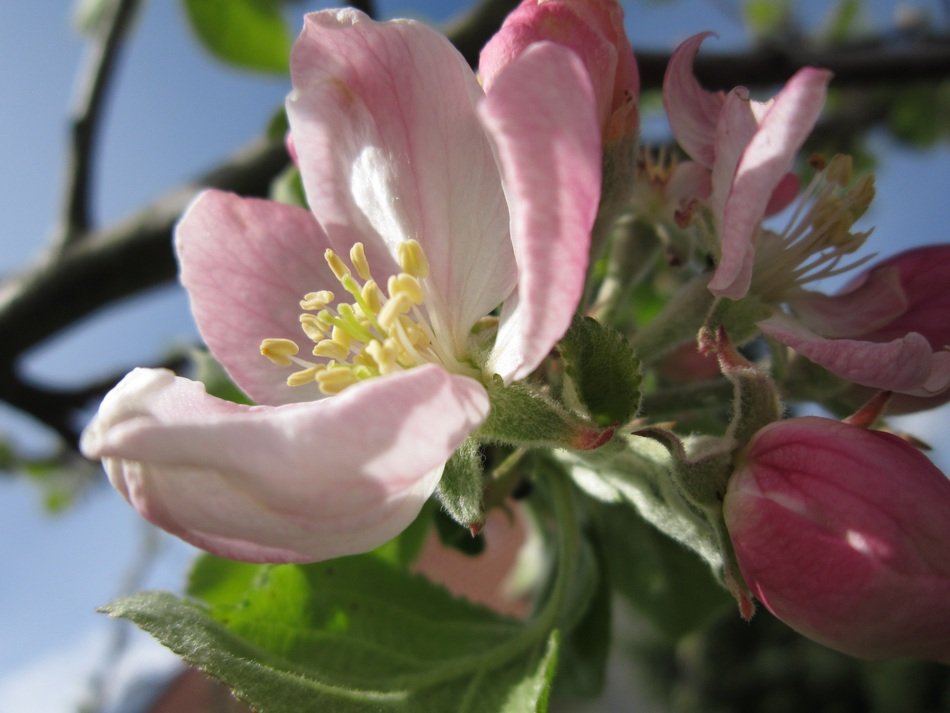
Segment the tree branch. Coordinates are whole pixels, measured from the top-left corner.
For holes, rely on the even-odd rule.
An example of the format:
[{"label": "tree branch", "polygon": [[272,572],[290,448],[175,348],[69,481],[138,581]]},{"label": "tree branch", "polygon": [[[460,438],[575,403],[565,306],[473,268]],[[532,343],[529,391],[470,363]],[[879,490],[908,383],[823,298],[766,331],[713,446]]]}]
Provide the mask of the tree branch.
[{"label": "tree branch", "polygon": [[62,250],[86,234],[91,226],[90,212],[95,146],[103,105],[117,62],[122,44],[140,5],[140,0],[117,0],[113,4],[112,13],[91,42],[83,71],[79,92],[70,123],[70,147],[61,218],[56,235],[56,249]]},{"label": "tree branch", "polygon": [[282,143],[260,141],[245,149],[218,168],[150,204],[131,217],[108,229],[91,234],[80,243],[5,284],[0,290],[0,372],[9,371],[20,354],[103,306],[174,278],[176,270],[172,249],[173,225],[201,187],[214,187],[250,196],[266,196],[272,179],[289,163]]},{"label": "tree branch", "polygon": [[[837,87],[849,86],[883,88],[889,86],[904,86],[909,82],[935,81],[950,78],[950,37],[938,37],[908,45],[897,46],[892,42],[878,40],[851,47],[819,48],[797,48],[759,47],[746,52],[730,53],[700,53],[694,64],[695,73],[703,85],[711,89],[728,89],[737,85],[762,86],[781,84],[804,66],[819,66],[834,72],[833,85]],[[660,89],[670,53],[643,51],[637,53],[642,89]]]}]

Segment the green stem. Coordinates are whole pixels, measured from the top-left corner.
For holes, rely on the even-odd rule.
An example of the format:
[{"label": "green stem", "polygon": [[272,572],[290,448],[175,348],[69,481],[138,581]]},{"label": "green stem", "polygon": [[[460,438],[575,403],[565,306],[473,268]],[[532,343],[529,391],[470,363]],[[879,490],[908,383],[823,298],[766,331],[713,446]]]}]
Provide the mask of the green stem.
[{"label": "green stem", "polygon": [[714,298],[707,288],[709,274],[700,274],[682,286],[654,320],[634,334],[631,340],[632,346],[645,364],[654,362],[674,347],[694,339],[703,324]]}]

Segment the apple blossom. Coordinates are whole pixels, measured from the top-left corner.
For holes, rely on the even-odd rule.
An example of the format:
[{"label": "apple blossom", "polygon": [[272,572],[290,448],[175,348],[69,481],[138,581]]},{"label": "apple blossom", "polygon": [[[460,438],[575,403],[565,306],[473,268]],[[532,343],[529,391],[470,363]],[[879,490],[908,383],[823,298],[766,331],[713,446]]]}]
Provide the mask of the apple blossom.
[{"label": "apple blossom", "polygon": [[763,217],[793,200],[799,183],[788,170],[821,111],[830,72],[811,68],[800,69],[770,103],[751,102],[741,86],[727,94],[703,91],[692,73],[692,62],[706,33],[687,40],[673,54],[664,84],[664,100],[676,138],[695,162],[709,171],[708,189],[694,169],[694,194],[708,201],[720,241],[720,257],[708,289],[719,298],[740,299],[751,293],[771,308],[771,315],[757,323],[758,329],[842,378],[860,385],[920,397],[934,397],[950,388],[950,354],[915,330],[910,321],[897,319],[905,304],[895,277],[878,272],[833,299],[806,289],[807,284],[851,270],[871,258],[847,259],[862,246],[870,232],[851,230],[867,209],[875,193],[871,176],[853,182],[850,158],[838,155],[820,169],[810,184],[799,195],[787,225],[780,233],[761,227]]},{"label": "apple blossom", "polygon": [[692,195],[709,200],[719,238],[717,267],[708,288],[717,296],[740,298],[749,290],[755,253],[755,233],[763,217],[787,207],[798,191],[798,180],[790,171],[794,158],[813,126],[823,105],[831,72],[811,67],[800,69],[775,97],[765,102],[751,100],[746,87],[736,87],[727,93],[705,91],[693,75],[693,62],[701,44],[712,33],[700,33],[683,42],[673,53],[664,78],[663,101],[674,136],[684,150],[704,171],[698,171],[689,162],[677,165],[676,170],[688,174],[677,183],[693,186]]},{"label": "apple blossom", "polygon": [[724,503],[725,520],[742,575],[756,597],[775,615],[797,631],[828,646],[858,657],[876,658],[909,656],[950,663],[950,559],[946,543],[950,540],[950,480],[913,447],[897,437],[824,418],[806,417],[776,422],[758,431],[740,457],[738,467],[729,481]]},{"label": "apple blossom", "polygon": [[81,440],[84,454],[102,460],[114,486],[150,521],[214,554],[252,561],[312,561],[371,549],[409,524],[436,487],[447,458],[489,414],[489,398],[481,380],[523,378],[538,365],[569,326],[583,287],[591,229],[599,200],[601,157],[594,97],[586,71],[571,51],[551,43],[537,43],[499,73],[487,95],[448,39],[414,21],[375,22],[353,9],[310,13],[291,54],[292,92],[286,103],[292,141],[310,210],[208,190],[195,200],[177,227],[175,247],[200,334],[232,378],[259,406],[242,406],[213,398],[200,385],[161,370],[134,370],[109,394]]}]

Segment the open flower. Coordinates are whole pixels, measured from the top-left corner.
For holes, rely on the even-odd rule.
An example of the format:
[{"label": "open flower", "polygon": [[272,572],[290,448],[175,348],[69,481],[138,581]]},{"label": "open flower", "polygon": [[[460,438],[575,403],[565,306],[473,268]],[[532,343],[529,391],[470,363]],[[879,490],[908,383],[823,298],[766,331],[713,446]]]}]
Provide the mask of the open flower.
[{"label": "open flower", "polygon": [[[705,35],[698,35],[683,43],[673,54],[664,84],[664,100],[676,138],[696,163],[679,165],[678,171],[689,165],[696,195],[708,201],[719,242],[720,257],[708,289],[719,298],[741,299],[750,293],[772,308],[772,315],[756,324],[763,332],[844,379],[863,386],[930,398],[950,388],[950,357],[941,344],[917,332],[911,320],[899,319],[907,304],[898,279],[900,272],[886,271],[870,273],[837,296],[829,297],[806,289],[810,283],[852,270],[871,258],[851,258],[864,243],[870,231],[853,231],[854,223],[865,213],[875,193],[871,176],[854,182],[850,158],[837,156],[819,169],[815,179],[798,195],[798,179],[789,172],[796,154],[814,125],[823,104],[830,72],[812,68],[801,69],[769,103],[752,102],[741,86],[727,94],[703,91],[692,73],[692,63]],[[761,226],[764,216],[789,205],[796,204],[786,227],[778,233]],[[696,171],[697,164],[708,172]]]},{"label": "open flower", "polygon": [[81,441],[85,455],[102,460],[113,484],[147,519],[186,540],[222,556],[253,561],[310,561],[363,551],[384,542],[410,523],[436,486],[447,458],[488,415],[490,401],[480,381],[498,373],[506,382],[524,377],[539,364],[569,325],[584,283],[590,231],[599,199],[601,151],[593,93],[585,67],[570,50],[545,42],[531,47],[501,73],[486,96],[463,59],[443,36],[411,20],[377,24],[355,10],[310,13],[291,56],[293,90],[286,104],[293,142],[310,210],[208,190],[193,203],[177,228],[176,249],[197,324],[210,349],[232,377],[261,406],[240,406],[210,397],[201,385],[160,370],[134,370],[107,396]]},{"label": "open flower", "polygon": [[799,632],[826,645],[854,656],[873,658],[910,656],[950,663],[950,560],[947,556],[947,543],[950,538],[950,481],[928,459],[898,437],[823,418],[804,417],[774,423],[760,430],[751,440],[729,482],[724,503],[725,520],[744,579],[757,598],[780,619]]},{"label": "open flower", "polygon": [[719,240],[717,268],[708,288],[717,296],[739,299],[748,291],[755,257],[755,237],[762,218],[787,206],[795,198],[799,181],[790,171],[796,154],[811,131],[822,107],[831,73],[826,70],[808,67],[798,71],[775,97],[765,102],[751,100],[746,87],[736,87],[727,93],[705,91],[693,75],[693,62],[701,44],[712,33],[700,33],[683,42],[673,53],[664,78],[663,101],[673,133],[679,144],[694,161],[677,165],[680,200],[691,192],[696,198],[709,199]]}]

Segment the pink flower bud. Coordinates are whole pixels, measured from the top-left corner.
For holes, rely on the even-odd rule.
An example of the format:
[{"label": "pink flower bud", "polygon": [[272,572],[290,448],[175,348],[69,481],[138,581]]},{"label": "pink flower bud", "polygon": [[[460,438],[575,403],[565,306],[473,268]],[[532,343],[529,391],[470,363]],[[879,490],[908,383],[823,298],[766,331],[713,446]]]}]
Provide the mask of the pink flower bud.
[{"label": "pink flower bud", "polygon": [[551,41],[575,52],[585,65],[593,85],[604,144],[636,135],[638,128],[637,100],[639,93],[639,78],[635,59],[623,26],[623,11],[617,0],[525,0],[507,18],[499,31],[481,51],[479,71],[486,92],[502,70],[532,44],[541,41]]},{"label": "pink flower bud", "polygon": [[873,658],[906,656],[950,662],[950,482],[925,456],[895,436],[823,418],[805,417],[773,423],[755,434],[730,481],[724,503],[724,515],[742,575],[757,598],[780,619],[799,632],[830,647],[855,656]]}]

